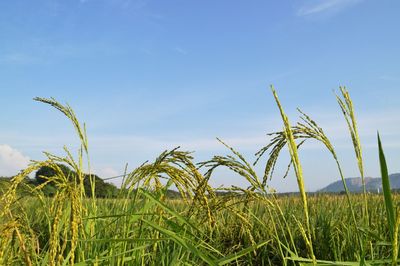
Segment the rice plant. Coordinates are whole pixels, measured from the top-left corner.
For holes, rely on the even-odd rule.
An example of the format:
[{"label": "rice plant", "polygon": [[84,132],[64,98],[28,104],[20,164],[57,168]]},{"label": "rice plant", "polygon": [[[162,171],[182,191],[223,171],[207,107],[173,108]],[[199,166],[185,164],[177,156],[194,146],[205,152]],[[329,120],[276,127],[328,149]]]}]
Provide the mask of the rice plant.
[{"label": "rice plant", "polygon": [[[96,198],[96,178],[90,171],[89,147],[85,124],[80,123],[71,107],[60,103],[54,99],[34,98],[39,102],[49,105],[62,113],[72,124],[80,141],[80,148],[74,153],[64,146],[64,155],[60,156],[45,152],[45,161],[32,161],[28,167],[9,180],[0,179],[0,265],[398,265],[398,240],[400,220],[396,207],[400,196],[391,192],[388,171],[381,141],[378,136],[379,157],[382,174],[383,196],[367,193],[364,178],[364,163],[353,103],[347,90],[340,87],[341,96],[336,96],[351,137],[363,186],[363,194],[351,194],[346,183],[345,175],[333,144],[323,130],[311,117],[298,108],[300,121],[292,125],[275,91],[272,87],[272,92],[283,122],[283,130],[271,133],[269,142],[256,153],[254,164],[265,163],[261,176],[241,153],[221,140],[217,139],[229,151],[229,155],[216,155],[206,161],[197,163],[192,153],[177,148],[163,152],[152,161],[148,161],[129,171],[125,170],[122,185],[113,198]],[[298,150],[312,140],[319,142],[332,156],[343,184],[345,194],[306,194],[303,170]],[[269,184],[284,147],[288,148],[290,159],[285,176],[289,176],[293,168],[299,191],[299,195],[280,195]],[[245,182],[247,187],[212,187],[210,181],[219,177],[216,169],[223,167]],[[54,175],[42,177],[44,182],[34,186],[26,177],[44,167],[51,168]],[[56,190],[52,196],[45,195],[45,189],[51,184]],[[176,199],[169,196],[170,190],[177,190]],[[90,193],[84,188],[88,181],[90,185]]]}]

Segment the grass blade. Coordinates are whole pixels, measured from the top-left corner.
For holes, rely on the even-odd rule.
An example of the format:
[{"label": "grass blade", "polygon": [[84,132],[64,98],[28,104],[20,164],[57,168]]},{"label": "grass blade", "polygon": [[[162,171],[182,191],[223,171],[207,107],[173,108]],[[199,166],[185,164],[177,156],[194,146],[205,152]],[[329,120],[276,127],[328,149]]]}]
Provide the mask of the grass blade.
[{"label": "grass blade", "polygon": [[379,133],[378,134],[379,158],[382,178],[382,186],[383,190],[384,198],[387,214],[387,218],[391,234],[392,240],[393,240],[395,229],[395,210],[393,204],[391,193],[390,181],[388,173],[387,165],[385,157],[380,138]]},{"label": "grass blade", "polygon": [[146,220],[143,219],[142,221],[161,233],[171,238],[174,242],[183,247],[190,252],[201,259],[209,265],[217,265],[217,264],[211,256],[205,252],[200,250],[173,231],[163,228],[157,224],[153,222]]},{"label": "grass blade", "polygon": [[219,260],[218,261],[218,265],[224,265],[236,260],[241,257],[246,255],[251,252],[252,252],[269,243],[272,240],[269,240],[246,248],[237,253],[227,256]]}]

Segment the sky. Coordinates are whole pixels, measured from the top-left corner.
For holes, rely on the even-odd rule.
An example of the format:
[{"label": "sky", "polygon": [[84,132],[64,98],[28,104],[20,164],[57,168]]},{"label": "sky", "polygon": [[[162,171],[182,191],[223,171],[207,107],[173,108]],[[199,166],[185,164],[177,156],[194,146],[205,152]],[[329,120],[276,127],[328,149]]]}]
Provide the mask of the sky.
[{"label": "sky", "polygon": [[[118,0],[16,0],[0,2],[0,176],[11,176],[26,166],[30,160],[44,160],[43,150],[63,156],[62,146],[66,145],[77,152],[77,137],[70,122],[57,111],[46,105],[33,101],[34,97],[54,97],[63,104],[67,103],[74,109],[79,120],[86,123],[92,171],[104,178],[122,174],[127,163],[130,171],[147,160],[153,161],[162,151],[180,146],[182,150],[192,151],[196,162],[208,160],[214,155],[226,155],[230,152],[215,139],[220,138],[243,154],[250,163],[255,161],[255,153],[269,142],[267,133],[281,130],[283,125],[269,86],[274,85],[291,122],[298,121],[297,106],[319,123],[335,146],[347,177],[358,176],[357,166],[345,122],[335,99],[339,86],[347,86],[354,102],[363,147],[366,176],[379,176],[376,133],[379,129],[386,153],[390,173],[400,172],[400,105],[400,66],[399,1],[345,0],[248,1]],[[310,142],[300,152],[307,191],[315,191],[339,179],[334,162],[321,145]],[[284,149],[275,174],[268,184],[280,192],[297,191],[296,179],[292,172],[286,179],[282,178],[288,159],[288,151]],[[249,186],[241,176],[223,170],[216,172],[211,181],[212,186]],[[263,158],[255,167],[261,177],[267,157]]]}]

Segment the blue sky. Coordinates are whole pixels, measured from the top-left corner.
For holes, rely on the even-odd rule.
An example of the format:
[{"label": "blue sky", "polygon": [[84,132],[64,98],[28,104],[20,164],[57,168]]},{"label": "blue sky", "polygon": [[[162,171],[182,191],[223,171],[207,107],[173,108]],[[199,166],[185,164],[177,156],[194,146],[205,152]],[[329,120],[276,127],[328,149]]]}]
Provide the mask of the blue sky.
[{"label": "blue sky", "polygon": [[[198,1],[104,0],[32,0],[0,1],[0,104],[1,110],[0,153],[0,175],[10,175],[26,165],[29,159],[43,159],[42,150],[62,154],[63,144],[76,148],[76,139],[72,127],[58,112],[31,100],[34,96],[53,97],[72,106],[81,120],[87,123],[92,165],[95,172],[104,177],[122,173],[126,162],[130,170],[147,160],[151,160],[164,150],[180,145],[183,149],[193,151],[197,162],[228,152],[214,138],[219,137],[242,152],[250,161],[254,161],[254,153],[269,141],[265,133],[280,130],[282,125],[269,88],[270,83],[274,85],[292,122],[296,121],[296,107],[300,107],[318,121],[335,144],[344,166],[346,176],[357,176],[357,169],[349,137],[333,93],[341,84],[348,87],[356,106],[364,149],[367,176],[379,176],[376,146],[376,130],[380,130],[388,157],[390,172],[400,172],[400,122],[398,101],[400,94],[400,41],[398,12],[400,5],[399,1],[345,0],[247,1]],[[321,146],[310,144],[301,153],[308,190],[312,191],[338,179],[333,162]],[[296,182],[292,173],[285,181],[280,177],[287,162],[287,155],[283,155],[276,175],[270,184],[279,191],[296,191]],[[221,171],[212,180],[213,185],[248,185],[240,177]],[[262,174],[263,160],[257,169]]]}]

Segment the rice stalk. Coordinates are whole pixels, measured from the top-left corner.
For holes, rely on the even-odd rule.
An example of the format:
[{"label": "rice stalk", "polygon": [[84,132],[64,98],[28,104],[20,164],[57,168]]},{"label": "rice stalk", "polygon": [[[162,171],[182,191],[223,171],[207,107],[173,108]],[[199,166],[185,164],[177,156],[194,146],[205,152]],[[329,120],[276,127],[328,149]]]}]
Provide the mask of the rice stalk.
[{"label": "rice stalk", "polygon": [[301,115],[300,119],[304,122],[297,123],[296,130],[299,134],[298,138],[310,139],[314,139],[319,141],[323,143],[333,157],[335,162],[344,187],[347,200],[352,219],[355,227],[355,232],[357,236],[360,249],[360,255],[363,261],[364,254],[364,243],[362,238],[359,232],[358,225],[352,201],[351,202],[350,193],[338,157],[334,148],[327,136],[325,134],[322,128],[317,125],[317,123],[299,109],[298,110]]},{"label": "rice stalk", "polygon": [[209,179],[213,173],[217,168],[222,166],[227,168],[238,174],[246,179],[251,185],[246,190],[267,194],[266,184],[262,183],[254,169],[251,166],[244,157],[244,156],[218,138],[216,139],[230,150],[234,156],[230,155],[222,156],[214,156],[211,160],[199,163],[200,167],[204,167],[208,168],[205,176]]},{"label": "rice stalk", "polygon": [[337,101],[345,118],[352,141],[353,146],[357,161],[357,163],[361,178],[362,182],[364,202],[363,207],[363,216],[369,224],[369,219],[368,206],[366,186],[365,180],[363,160],[363,156],[361,143],[358,131],[357,120],[356,120],[354,108],[352,100],[348,91],[345,87],[340,87],[341,97],[337,95],[336,96]]},{"label": "rice stalk", "polygon": [[[49,180],[59,189],[55,198],[60,201],[53,201],[54,217],[50,242],[50,263],[55,265],[57,261],[62,261],[62,254],[66,247],[66,239],[69,239],[69,254],[70,265],[74,265],[75,261],[75,249],[76,251],[79,235],[84,231],[79,229],[82,227],[82,218],[86,212],[83,208],[83,200],[85,197],[83,163],[84,152],[87,159],[89,172],[90,174],[90,167],[88,151],[88,143],[85,124],[81,126],[73,110],[68,104],[62,105],[53,98],[48,99],[36,97],[34,100],[48,104],[60,111],[71,121],[78,135],[81,145],[76,160],[65,146],[64,150],[67,156],[63,157],[44,152],[47,157],[49,162],[48,166],[56,172],[56,175]],[[67,200],[69,203],[69,233],[64,229],[63,238],[65,239],[62,248],[59,244],[59,226],[60,220],[65,212],[62,208]],[[94,177],[89,174],[92,193],[92,211],[96,217],[95,185]],[[59,166],[59,163],[65,164],[71,167],[74,173],[66,175]],[[91,227],[91,233],[94,234],[94,225],[92,222]]]},{"label": "rice stalk", "polygon": [[72,123],[78,135],[80,140],[82,141],[82,145],[86,153],[87,151],[88,153],[88,140],[86,134],[86,128],[84,125],[83,128],[82,128],[73,110],[68,104],[64,105],[60,104],[57,100],[53,98],[47,99],[48,98],[35,97],[34,100],[40,102],[51,105],[51,106],[55,108],[64,114]]},{"label": "rice stalk", "polygon": [[[86,199],[83,181],[88,178],[92,181],[90,190],[94,196],[94,176],[90,174],[90,164],[88,163],[89,175],[84,173],[84,160],[87,155],[86,128],[79,123],[70,107],[61,105],[53,99],[45,101],[72,118],[74,126],[83,143],[76,157],[64,146],[65,157],[44,152],[46,159],[42,162],[33,161],[30,166],[18,175],[6,186],[0,183],[0,245],[0,265],[173,265],[177,264],[194,265],[210,264],[215,265],[304,265],[308,264],[331,265],[398,265],[398,234],[400,219],[395,211],[394,204],[400,198],[395,193],[391,194],[392,207],[387,205],[388,199],[368,194],[368,207],[365,203],[365,195],[351,195],[311,196],[305,193],[302,168],[297,153],[307,140],[315,139],[323,144],[335,159],[342,182],[345,177],[333,146],[321,128],[308,116],[299,110],[301,121],[292,127],[273,89],[284,124],[282,132],[271,133],[272,141],[258,153],[257,163],[263,154],[270,152],[264,172],[264,178],[260,178],[254,169],[241,154],[220,140],[232,153],[225,156],[215,156],[209,161],[195,165],[191,153],[175,150],[162,152],[153,162],[147,162],[124,176],[123,187],[117,199]],[[282,196],[274,193],[267,185],[281,151],[287,144],[289,148],[290,160],[285,176],[290,168],[294,167],[300,192],[304,193],[300,198]],[[210,181],[215,174],[214,170],[220,166],[229,169],[243,177],[249,183],[248,187],[211,188]],[[32,187],[24,177],[42,166],[49,166],[56,174],[37,187]],[[353,206],[364,205],[370,222],[365,229],[355,218]],[[57,193],[51,198],[46,198],[42,191],[47,185],[55,186]],[[167,195],[168,189],[177,187],[182,199],[169,199]],[[386,214],[391,232],[387,233],[387,225],[381,221]],[[354,132],[351,114],[347,119]],[[65,172],[60,165],[68,167],[72,172]],[[19,193],[23,189],[29,192],[28,196]],[[394,220],[389,217],[392,208]],[[303,250],[307,258],[301,258]],[[368,243],[369,249],[363,249]],[[343,182],[346,191],[348,186]],[[347,106],[344,99],[343,106]],[[385,204],[386,210],[381,208]]]},{"label": "rice stalk", "polygon": [[393,241],[392,244],[393,253],[392,258],[392,265],[394,266],[399,264],[397,264],[399,247],[398,239],[399,235],[400,217],[399,212],[397,212],[397,216],[395,228]]},{"label": "rice stalk", "polygon": [[[297,147],[298,150],[307,140],[312,139],[319,141],[325,146],[334,159],[336,165],[343,184],[349,208],[355,229],[355,233],[357,237],[360,250],[360,256],[362,261],[364,257],[364,242],[359,232],[359,228],[354,209],[353,204],[350,198],[350,194],[343,172],[342,168],[335,150],[329,139],[324,132],[322,128],[318,126],[318,124],[307,115],[299,109],[296,110],[299,110],[301,122],[299,122],[291,129],[294,139],[298,139],[300,141]],[[272,173],[278,158],[280,152],[287,142],[284,131],[268,134],[274,136],[269,144],[263,148],[256,154],[258,157],[255,163],[257,163],[261,157],[271,148],[270,156],[266,164],[264,180],[267,180]],[[285,174],[286,177],[289,167],[294,163],[292,158]]]},{"label": "rice stalk", "polygon": [[310,256],[314,264],[316,264],[316,259],[314,255],[312,240],[310,222],[308,206],[307,197],[305,190],[304,180],[303,175],[302,167],[299,159],[297,147],[295,140],[289,120],[284,111],[281,105],[275,89],[271,85],[271,89],[276,102],[281,114],[284,125],[283,133],[287,142],[291,159],[293,163],[293,167],[296,175],[298,186],[300,193],[303,205],[303,212],[305,217],[306,227],[305,239]]}]

